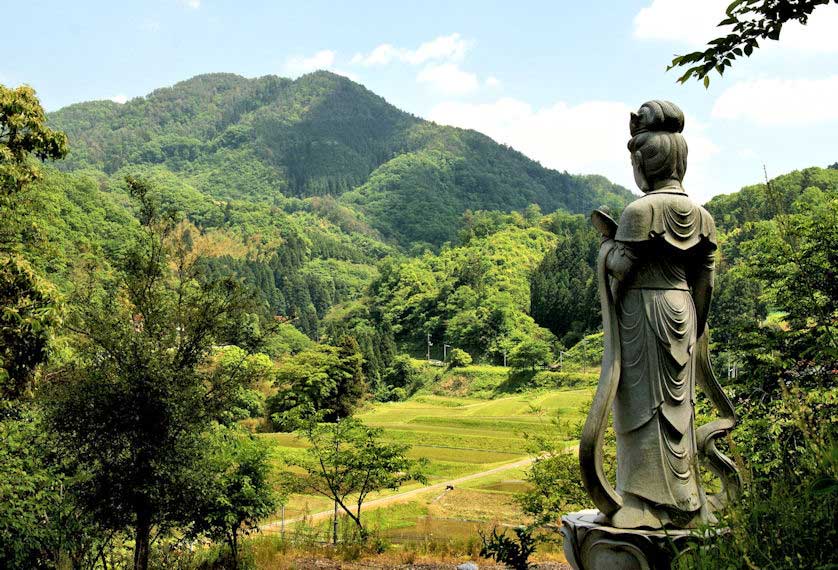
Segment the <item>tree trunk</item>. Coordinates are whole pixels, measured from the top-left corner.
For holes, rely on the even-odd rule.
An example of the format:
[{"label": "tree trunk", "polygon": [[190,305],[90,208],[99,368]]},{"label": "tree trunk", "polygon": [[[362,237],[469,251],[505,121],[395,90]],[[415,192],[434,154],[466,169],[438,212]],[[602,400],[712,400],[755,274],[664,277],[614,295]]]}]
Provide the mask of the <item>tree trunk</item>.
[{"label": "tree trunk", "polygon": [[137,512],[137,520],[135,532],[134,570],[148,570],[150,542],[151,524],[151,514],[143,508]]},{"label": "tree trunk", "polygon": [[229,540],[229,544],[231,552],[231,556],[232,570],[238,570],[238,552],[237,533],[235,528],[228,534]]}]

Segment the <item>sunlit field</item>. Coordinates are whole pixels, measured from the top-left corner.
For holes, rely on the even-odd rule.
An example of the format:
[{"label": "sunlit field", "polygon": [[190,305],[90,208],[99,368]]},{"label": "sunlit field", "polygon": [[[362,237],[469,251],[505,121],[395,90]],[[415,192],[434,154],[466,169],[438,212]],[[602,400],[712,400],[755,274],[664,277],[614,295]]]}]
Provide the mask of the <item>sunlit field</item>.
[{"label": "sunlit field", "polygon": [[[393,539],[408,540],[421,536],[452,536],[443,527],[450,525],[457,529],[456,535],[469,535],[488,524],[519,521],[522,515],[513,500],[513,495],[526,489],[525,465],[514,466],[480,476],[483,472],[517,464],[528,458],[527,435],[541,434],[572,444],[571,426],[584,419],[583,410],[594,394],[592,386],[577,389],[547,390],[505,395],[491,399],[434,395],[428,390],[406,401],[370,404],[358,417],[368,424],[382,429],[387,440],[411,445],[410,456],[428,458],[428,490],[402,499],[399,494],[426,486],[414,482],[396,491],[388,491],[370,496],[369,501],[390,496],[392,501],[373,508],[365,516],[370,527]],[[308,515],[312,524],[330,518],[316,515],[331,509],[332,505],[326,498],[309,495],[292,495],[286,504],[285,517],[290,529]],[[282,470],[286,458],[305,452],[305,443],[292,434],[273,433],[261,435],[272,444],[275,470]],[[446,490],[444,483],[471,475],[478,476],[455,484],[453,490]],[[495,373],[495,385],[500,376]]]}]

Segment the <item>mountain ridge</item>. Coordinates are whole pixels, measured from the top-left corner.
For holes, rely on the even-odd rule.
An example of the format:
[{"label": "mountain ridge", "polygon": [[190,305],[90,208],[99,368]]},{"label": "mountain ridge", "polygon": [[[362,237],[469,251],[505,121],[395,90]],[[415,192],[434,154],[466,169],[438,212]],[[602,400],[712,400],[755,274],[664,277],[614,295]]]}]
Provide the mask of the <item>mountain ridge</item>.
[{"label": "mountain ridge", "polygon": [[[230,73],[200,75],[120,104],[109,101],[82,102],[49,113],[50,124],[68,133],[72,149],[61,170],[92,168],[113,175],[127,169],[165,167],[206,195],[221,200],[239,199],[280,202],[287,198],[309,199],[315,196],[332,196],[388,240],[408,248],[417,243],[437,246],[454,238],[460,217],[467,210],[519,210],[536,203],[547,213],[559,209],[581,213],[604,204],[620,210],[634,195],[603,177],[574,175],[545,168],[517,151],[478,132],[432,123],[399,109],[358,83],[330,72],[318,71],[292,80],[271,75],[250,79]],[[445,205],[434,210],[432,225],[425,227],[430,205]]]}]

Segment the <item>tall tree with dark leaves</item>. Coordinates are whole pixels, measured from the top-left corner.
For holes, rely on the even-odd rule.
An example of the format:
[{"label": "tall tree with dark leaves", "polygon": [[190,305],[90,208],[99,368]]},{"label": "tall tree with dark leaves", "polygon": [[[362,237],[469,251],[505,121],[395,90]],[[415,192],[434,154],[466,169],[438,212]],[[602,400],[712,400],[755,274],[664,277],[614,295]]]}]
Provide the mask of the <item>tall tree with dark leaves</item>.
[{"label": "tall tree with dark leaves", "polygon": [[88,468],[90,475],[80,489],[81,501],[108,530],[134,529],[134,568],[147,570],[152,528],[164,533],[174,524],[183,523],[190,490],[200,487],[195,480],[205,451],[201,435],[241,390],[242,366],[223,367],[228,373],[218,373],[209,363],[213,350],[233,324],[241,320],[249,305],[238,284],[230,280],[207,280],[198,272],[200,252],[191,251],[173,217],[161,210],[147,184],[133,179],[128,181],[133,196],[139,200],[144,232],[122,261],[120,273],[89,289],[80,286],[68,327],[76,334],[78,361],[64,370],[48,401],[52,427],[60,434],[66,452]]},{"label": "tall tree with dark leaves", "polygon": [[30,386],[35,367],[45,360],[48,340],[59,316],[57,297],[51,285],[40,277],[20,253],[25,231],[23,215],[27,212],[25,189],[42,175],[35,159],[43,160],[63,158],[67,152],[67,137],[61,132],[54,131],[47,127],[45,114],[33,90],[26,85],[11,90],[0,84],[0,210],[2,217],[0,228],[0,399],[17,399],[24,395]]}]

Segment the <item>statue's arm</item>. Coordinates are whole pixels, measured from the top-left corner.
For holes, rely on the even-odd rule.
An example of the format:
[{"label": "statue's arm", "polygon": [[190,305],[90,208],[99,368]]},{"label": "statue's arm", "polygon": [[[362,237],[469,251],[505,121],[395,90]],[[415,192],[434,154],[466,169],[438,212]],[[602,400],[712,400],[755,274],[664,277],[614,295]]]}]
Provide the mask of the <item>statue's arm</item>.
[{"label": "statue's arm", "polygon": [[709,313],[712,297],[715,268],[715,257],[713,249],[709,249],[696,259],[694,269],[692,273],[691,286],[692,294],[697,316],[697,336],[701,337],[704,333]]},{"label": "statue's arm", "polygon": [[628,243],[615,240],[614,246],[609,253],[605,261],[607,272],[612,279],[610,284],[611,288],[612,297],[614,301],[618,300],[621,292],[621,286],[627,282],[635,267],[637,259],[637,253],[632,245]]}]

